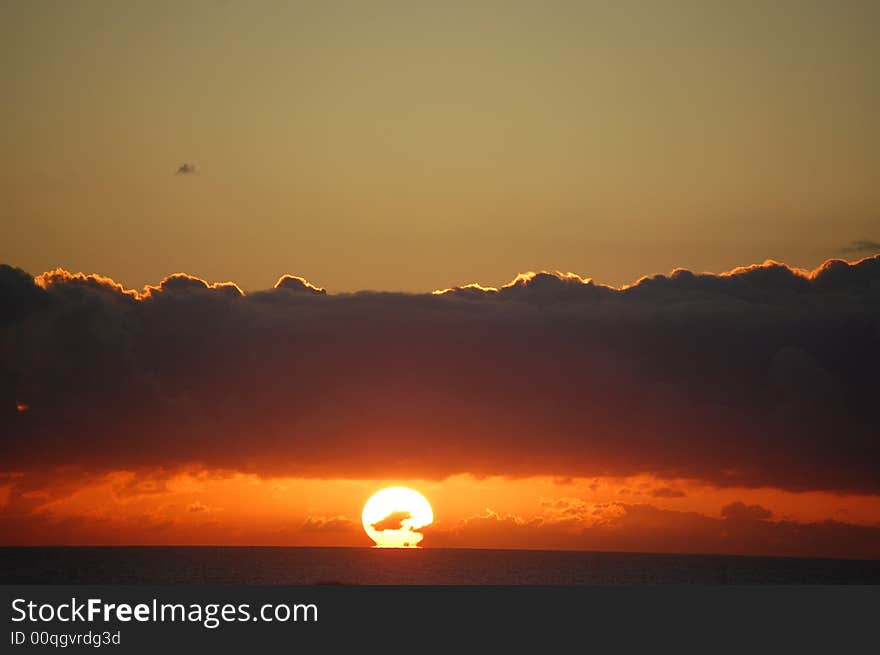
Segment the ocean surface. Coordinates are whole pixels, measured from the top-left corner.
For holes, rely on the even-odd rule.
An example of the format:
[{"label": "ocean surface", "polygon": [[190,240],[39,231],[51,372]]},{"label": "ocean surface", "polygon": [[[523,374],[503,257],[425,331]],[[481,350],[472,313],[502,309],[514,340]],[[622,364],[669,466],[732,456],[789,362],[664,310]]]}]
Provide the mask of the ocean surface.
[{"label": "ocean surface", "polygon": [[880,584],[880,560],[851,560],[596,552],[457,549],[413,549],[242,547],[0,547],[0,584],[241,584],[492,585],[528,584],[558,585],[727,584]]}]

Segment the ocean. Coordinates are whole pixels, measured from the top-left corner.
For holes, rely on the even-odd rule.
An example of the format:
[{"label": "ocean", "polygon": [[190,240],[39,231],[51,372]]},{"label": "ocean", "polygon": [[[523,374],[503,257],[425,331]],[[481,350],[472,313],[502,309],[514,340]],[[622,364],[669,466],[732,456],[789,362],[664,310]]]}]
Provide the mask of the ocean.
[{"label": "ocean", "polygon": [[386,585],[627,585],[688,584],[707,585],[880,584],[880,560],[813,559],[714,555],[467,549],[411,549],[251,547],[1,547],[0,552],[0,584],[147,584]]}]

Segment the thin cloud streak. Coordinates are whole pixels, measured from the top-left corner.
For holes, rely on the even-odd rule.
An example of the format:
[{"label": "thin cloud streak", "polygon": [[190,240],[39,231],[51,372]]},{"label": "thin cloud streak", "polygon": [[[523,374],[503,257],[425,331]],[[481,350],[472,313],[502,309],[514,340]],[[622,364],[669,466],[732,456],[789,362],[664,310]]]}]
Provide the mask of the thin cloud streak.
[{"label": "thin cloud streak", "polygon": [[841,252],[847,254],[860,254],[880,252],[880,242],[869,240],[857,240],[851,242],[848,246],[844,247]]}]

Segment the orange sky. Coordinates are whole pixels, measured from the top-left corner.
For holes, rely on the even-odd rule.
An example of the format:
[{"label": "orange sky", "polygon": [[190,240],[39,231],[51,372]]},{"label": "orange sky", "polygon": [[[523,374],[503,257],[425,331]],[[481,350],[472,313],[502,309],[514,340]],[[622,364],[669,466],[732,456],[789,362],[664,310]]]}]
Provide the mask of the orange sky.
[{"label": "orange sky", "polygon": [[[647,505],[662,511],[701,515],[716,524],[684,551],[816,555],[814,543],[753,543],[755,524],[795,523],[808,525],[829,520],[861,526],[878,526],[880,496],[817,492],[792,493],[770,488],[717,488],[687,480],[660,480],[648,474],[626,478],[521,478],[454,476],[443,480],[262,478],[230,471],[192,470],[175,474],[117,471],[58,484],[52,481],[30,488],[26,480],[11,477],[0,489],[0,508],[12,529],[4,531],[3,544],[126,544],[371,546],[360,524],[360,511],[367,498],[377,489],[398,484],[415,488],[427,496],[435,511],[435,525],[425,529],[424,546],[581,549],[598,546],[602,549],[683,552],[680,525],[644,534],[624,520],[631,507]],[[735,503],[765,508],[769,514],[741,525],[722,510]],[[840,544],[828,554],[864,556],[875,553],[862,543]]]}]

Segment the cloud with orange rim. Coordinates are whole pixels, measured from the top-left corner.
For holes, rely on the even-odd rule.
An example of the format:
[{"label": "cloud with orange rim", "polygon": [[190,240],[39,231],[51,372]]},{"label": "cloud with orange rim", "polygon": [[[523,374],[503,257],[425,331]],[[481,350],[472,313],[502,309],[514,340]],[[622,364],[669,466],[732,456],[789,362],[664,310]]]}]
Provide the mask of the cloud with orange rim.
[{"label": "cloud with orange rim", "polygon": [[688,478],[715,485],[877,494],[880,489],[880,416],[876,413],[877,363],[880,359],[880,256],[853,262],[832,260],[809,272],[772,261],[715,275],[678,270],[614,289],[570,273],[535,272],[520,275],[501,288],[467,285],[429,294],[364,292],[335,295],[300,277],[286,275],[271,289],[246,294],[232,282],[211,283],[181,272],[136,292],[104,276],[57,270],[34,276],[9,266],[0,267],[0,414],[7,470],[28,472],[58,467],[90,472],[194,465],[256,473],[263,476],[442,478],[453,474],[582,476],[652,474],[661,479]]}]

